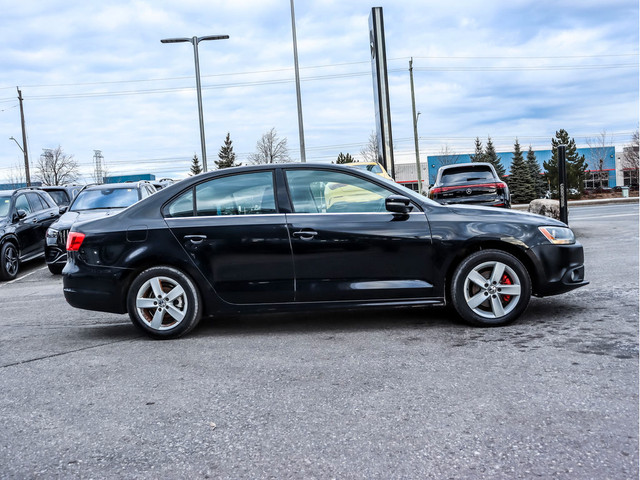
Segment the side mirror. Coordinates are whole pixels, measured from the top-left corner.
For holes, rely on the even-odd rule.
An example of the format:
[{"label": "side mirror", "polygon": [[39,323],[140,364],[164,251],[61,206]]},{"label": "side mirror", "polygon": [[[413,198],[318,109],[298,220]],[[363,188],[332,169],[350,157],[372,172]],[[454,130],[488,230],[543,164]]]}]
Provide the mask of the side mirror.
[{"label": "side mirror", "polygon": [[406,214],[413,210],[413,205],[411,205],[411,200],[407,197],[400,195],[391,195],[385,199],[385,206],[387,211],[394,213]]},{"label": "side mirror", "polygon": [[18,221],[24,219],[28,214],[25,210],[19,209],[18,209],[16,213],[14,215],[14,221]]},{"label": "side mirror", "polygon": [[65,213],[68,210],[69,206],[70,205],[66,205],[59,207],[59,214],[61,215]]}]

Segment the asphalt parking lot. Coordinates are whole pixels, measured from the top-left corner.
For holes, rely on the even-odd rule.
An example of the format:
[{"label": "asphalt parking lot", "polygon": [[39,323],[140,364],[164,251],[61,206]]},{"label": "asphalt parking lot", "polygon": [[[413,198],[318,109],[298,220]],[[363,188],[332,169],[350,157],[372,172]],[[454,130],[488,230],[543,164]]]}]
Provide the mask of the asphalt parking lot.
[{"label": "asphalt parking lot", "polygon": [[491,478],[638,479],[638,204],[573,208],[569,221],[585,250],[588,286],[561,296],[533,300],[524,316],[513,326],[481,330],[457,323],[447,309],[379,310],[354,313],[254,316],[206,321],[187,337],[172,341],[152,341],[140,335],[125,316],[75,310],[64,302],[61,278],[50,275],[43,262],[31,262],[17,280],[0,284],[0,316],[4,327],[0,336],[0,478],[439,478]]}]

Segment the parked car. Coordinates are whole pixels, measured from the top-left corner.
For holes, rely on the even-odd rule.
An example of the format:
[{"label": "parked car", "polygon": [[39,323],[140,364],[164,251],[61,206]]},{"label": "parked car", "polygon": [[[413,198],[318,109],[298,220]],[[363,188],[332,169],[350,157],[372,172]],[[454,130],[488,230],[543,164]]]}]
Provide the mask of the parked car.
[{"label": "parked car", "polygon": [[46,230],[46,243],[44,249],[46,263],[51,273],[60,274],[66,262],[66,242],[69,230],[74,222],[88,219],[114,215],[138,201],[155,193],[155,188],[149,182],[142,181],[133,183],[103,184],[86,186],[80,191],[68,209],[64,211],[63,215]]},{"label": "parked car", "polygon": [[[459,316],[473,325],[496,326],[511,323],[525,311],[531,296],[556,295],[585,285],[582,247],[566,224],[547,217],[503,209],[438,204],[394,182],[352,168],[336,165],[300,163],[239,167],[213,171],[186,179],[142,200],[117,215],[74,224],[67,240],[68,259],[63,271],[64,296],[72,306],[84,309],[128,314],[135,325],[155,338],[180,337],[195,327],[203,316],[258,311],[433,305],[452,304]],[[336,186],[352,188],[358,194],[333,199],[330,193]],[[368,202],[361,201],[361,190],[369,193]]]},{"label": "parked car", "polygon": [[356,168],[370,172],[388,179],[393,179],[384,168],[382,165],[377,162],[372,161],[370,162],[354,162],[343,164],[349,167]]},{"label": "parked car", "polygon": [[475,162],[471,163],[456,164],[439,167],[435,182],[429,191],[429,198],[441,204],[469,204],[509,208],[511,204],[510,194],[507,184],[500,179],[491,163]]},{"label": "parked car", "polygon": [[45,233],[48,227],[59,218],[59,208],[49,194],[37,188],[20,188],[22,189],[0,191],[0,280],[10,280],[16,277],[22,262],[42,256],[45,239]]},{"label": "parked car", "polygon": [[41,186],[40,188],[45,191],[51,196],[58,206],[62,207],[70,205],[71,202],[82,188],[84,185],[72,184],[66,184],[68,185],[48,186]]}]

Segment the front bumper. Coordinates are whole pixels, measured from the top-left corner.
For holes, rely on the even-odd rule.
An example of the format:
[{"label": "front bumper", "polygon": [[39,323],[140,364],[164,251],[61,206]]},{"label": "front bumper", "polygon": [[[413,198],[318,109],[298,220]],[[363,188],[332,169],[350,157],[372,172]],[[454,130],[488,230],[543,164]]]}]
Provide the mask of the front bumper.
[{"label": "front bumper", "polygon": [[545,244],[534,247],[530,251],[536,264],[537,275],[534,280],[533,291],[534,295],[542,297],[560,294],[590,284],[585,279],[584,256],[582,244],[577,243],[570,245],[561,245]]}]

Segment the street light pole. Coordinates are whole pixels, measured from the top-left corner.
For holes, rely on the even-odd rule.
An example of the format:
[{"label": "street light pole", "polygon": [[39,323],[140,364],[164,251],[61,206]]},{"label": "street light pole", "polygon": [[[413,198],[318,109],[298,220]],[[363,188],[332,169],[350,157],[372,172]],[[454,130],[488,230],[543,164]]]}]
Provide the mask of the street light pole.
[{"label": "street light pole", "polygon": [[229,35],[214,35],[209,36],[186,38],[176,38],[162,39],[160,43],[179,43],[188,42],[192,43],[194,50],[194,57],[197,95],[198,105],[199,121],[201,144],[203,171],[207,173],[207,164],[205,136],[201,88],[200,73],[199,62],[198,45],[201,41],[214,40],[228,39]]},{"label": "street light pole", "polygon": [[14,141],[23,153],[23,154],[25,158],[25,173],[27,186],[31,186],[30,178],[30,174],[29,170],[28,159],[26,151],[18,142],[12,135],[9,139]]},{"label": "street light pole", "polygon": [[295,21],[294,0],[290,0],[291,15],[294,58],[295,81],[296,85],[297,107],[298,113],[299,135],[301,162],[306,162],[305,142],[304,137],[303,119],[301,97],[300,83],[298,59],[297,44],[297,39]]}]

